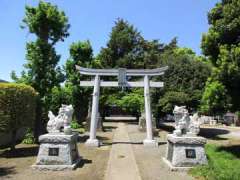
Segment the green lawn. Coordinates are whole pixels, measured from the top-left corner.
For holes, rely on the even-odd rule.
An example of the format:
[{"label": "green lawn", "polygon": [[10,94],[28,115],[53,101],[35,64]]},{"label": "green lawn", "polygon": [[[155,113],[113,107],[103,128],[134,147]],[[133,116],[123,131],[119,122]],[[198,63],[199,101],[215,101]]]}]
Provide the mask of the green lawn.
[{"label": "green lawn", "polygon": [[199,177],[199,178],[203,177],[208,180],[240,180],[240,145],[230,146],[220,146],[209,144],[205,147],[208,159],[208,165],[196,167],[190,170],[190,174],[194,176],[195,177]]}]

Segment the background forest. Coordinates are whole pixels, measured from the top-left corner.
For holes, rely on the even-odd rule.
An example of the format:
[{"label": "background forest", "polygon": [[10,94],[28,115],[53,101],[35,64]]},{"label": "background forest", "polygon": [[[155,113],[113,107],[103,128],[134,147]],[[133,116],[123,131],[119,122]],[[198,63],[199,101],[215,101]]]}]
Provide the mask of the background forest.
[{"label": "background forest", "polygon": [[[157,78],[165,83],[164,89],[152,89],[152,105],[154,116],[158,119],[172,112],[174,105],[186,105],[191,112],[197,111],[203,114],[210,115],[221,115],[228,111],[235,112],[240,111],[240,43],[240,0],[221,0],[208,14],[208,20],[210,27],[207,33],[203,34],[201,45],[203,55],[199,56],[194,53],[191,49],[178,46],[177,38],[173,37],[170,43],[166,44],[156,39],[150,40],[144,38],[140,30],[125,19],[116,19],[115,24],[112,28],[107,44],[101,50],[97,55],[93,55],[93,50],[90,41],[76,40],[69,48],[69,57],[62,68],[58,64],[60,58],[55,49],[55,45],[69,36],[69,32],[70,25],[68,21],[67,15],[56,6],[46,2],[40,1],[37,7],[26,6],[25,12],[25,16],[22,22],[22,28],[28,29],[29,33],[35,34],[36,40],[26,43],[26,57],[27,61],[24,65],[25,69],[19,77],[13,71],[11,75],[13,80],[18,83],[24,83],[33,87],[38,93],[37,118],[37,122],[36,126],[39,127],[47,121],[47,111],[51,109],[56,113],[61,104],[73,104],[75,111],[74,117],[77,122],[82,123],[86,118],[91,97],[92,89],[79,87],[80,80],[86,79],[75,70],[75,65],[91,68],[117,68],[121,67],[130,69],[157,68],[165,66],[169,66],[169,68],[163,77]],[[141,113],[143,104],[143,90],[136,88],[123,90],[115,88],[105,88],[101,89],[100,112],[104,117],[109,106],[117,106],[131,114],[138,115]]]}]

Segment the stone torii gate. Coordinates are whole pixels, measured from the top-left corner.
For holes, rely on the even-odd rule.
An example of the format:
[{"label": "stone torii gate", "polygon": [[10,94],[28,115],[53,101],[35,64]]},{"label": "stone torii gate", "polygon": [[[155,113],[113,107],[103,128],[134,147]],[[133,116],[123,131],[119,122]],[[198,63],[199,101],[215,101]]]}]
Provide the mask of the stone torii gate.
[{"label": "stone torii gate", "polygon": [[[163,87],[163,82],[156,82],[150,81],[150,76],[159,76],[164,74],[168,67],[164,67],[155,69],[127,69],[123,68],[115,69],[94,69],[84,68],[76,65],[76,69],[83,75],[95,76],[95,81],[80,81],[80,86],[94,86],[92,104],[91,120],[90,129],[90,135],[88,140],[84,143],[88,146],[94,146],[96,147],[100,145],[99,139],[96,139],[96,133],[98,117],[98,109],[99,103],[100,87],[123,87],[121,88],[130,87],[144,87],[145,110],[146,118],[146,125],[147,137],[143,142],[144,146],[156,146],[159,144],[153,139],[152,124],[152,115],[151,111],[150,92],[150,87],[158,88]],[[99,76],[118,76],[118,81],[101,81]],[[135,82],[127,81],[127,76],[144,76],[144,81],[137,81]]]}]

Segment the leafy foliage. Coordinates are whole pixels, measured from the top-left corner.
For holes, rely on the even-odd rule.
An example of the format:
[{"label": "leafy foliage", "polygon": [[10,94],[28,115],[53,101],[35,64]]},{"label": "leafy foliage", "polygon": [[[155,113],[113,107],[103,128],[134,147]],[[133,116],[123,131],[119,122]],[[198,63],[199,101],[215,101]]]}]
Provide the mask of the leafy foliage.
[{"label": "leafy foliage", "polygon": [[206,85],[204,93],[201,100],[201,105],[200,109],[202,113],[207,114],[209,114],[208,113],[212,115],[216,114],[220,114],[224,112],[225,112],[228,107],[228,99],[226,95],[226,91],[224,85],[217,81],[212,81],[214,82],[208,82]]},{"label": "leafy foliage", "polygon": [[37,7],[26,6],[26,13],[24,18],[22,27],[24,28],[28,28],[30,33],[32,33],[36,34],[38,38],[46,42],[48,42],[48,41],[53,45],[60,40],[62,41],[69,35],[68,30],[70,26],[68,23],[68,19],[63,11],[59,11],[57,6],[54,6],[49,3],[42,1],[40,1]]},{"label": "leafy foliage", "polygon": [[115,23],[115,25],[112,29],[112,31],[110,35],[110,39],[107,44],[107,47],[102,49],[99,56],[104,67],[118,67],[133,68],[137,68],[137,67],[139,63],[139,54],[141,54],[141,50],[142,50],[141,44],[144,41],[142,37],[138,31],[131,25],[126,21],[122,19],[118,19]]},{"label": "leafy foliage", "polygon": [[[53,47],[40,39],[39,39],[35,42],[31,42],[27,43],[27,53],[26,57],[28,61],[29,62],[23,66],[28,69],[27,75],[25,72],[26,79],[25,77],[25,79],[27,84],[28,84],[35,88],[39,93],[40,97],[48,96],[51,92],[51,91],[54,86],[58,86],[60,82],[64,81],[64,76],[63,76],[59,67],[56,67],[60,57],[61,56],[57,55]],[[19,82],[18,78],[13,80],[15,80]],[[21,83],[21,78],[20,81]]]},{"label": "leafy foliage", "polygon": [[240,38],[239,40],[240,32],[240,25],[239,21],[240,17],[239,10],[240,12],[240,4],[239,0],[222,0],[221,2],[217,3],[215,7],[210,11],[208,15],[208,19],[210,26],[208,33],[204,34],[202,40],[201,46],[204,54],[209,57],[209,59],[214,66],[215,67],[210,79],[211,82],[217,81],[221,82],[225,88],[227,97],[228,95],[230,100],[231,98],[229,109],[234,111],[239,110],[240,106],[240,102],[239,101],[240,97],[239,93],[240,89],[240,73],[239,75],[240,60],[239,56],[240,50]]},{"label": "leafy foliage", "polygon": [[173,41],[171,46],[167,46],[165,51],[161,55],[160,63],[164,65],[168,65],[169,69],[166,72],[163,78],[159,78],[164,82],[164,90],[158,90],[153,94],[155,101],[155,103],[159,103],[158,108],[160,112],[165,113],[171,113],[174,105],[185,105],[192,110],[197,110],[198,106],[199,106],[201,97],[204,89],[205,83],[210,74],[211,70],[210,71],[210,66],[205,63],[197,56],[190,50],[186,48],[178,48],[176,43],[174,46]]},{"label": "leafy foliage", "polygon": [[186,93],[182,92],[173,91],[169,91],[165,93],[162,98],[159,99],[159,107],[160,107],[162,112],[167,113],[172,113],[174,106],[176,105],[180,106],[181,105],[185,105],[189,103],[190,99],[188,95]]},{"label": "leafy foliage", "polygon": [[29,86],[23,84],[5,83],[0,83],[0,128],[2,132],[11,132],[12,134],[12,143],[11,148],[13,149],[15,148],[15,144],[16,134],[17,130],[22,127],[28,127],[32,128],[34,124],[35,120],[36,106],[36,100],[37,94],[34,89]]},{"label": "leafy foliage", "polygon": [[61,104],[71,104],[73,100],[71,99],[73,99],[72,92],[72,87],[70,86],[65,86],[63,87],[55,87],[53,88],[51,93],[50,108],[54,113],[58,113],[59,108],[61,107]]},{"label": "leafy foliage", "polygon": [[89,99],[91,96],[91,92],[89,88],[85,88],[79,87],[80,81],[80,79],[84,81],[84,77],[77,71],[75,66],[77,65],[85,67],[90,67],[92,66],[93,58],[93,51],[91,45],[89,41],[80,41],[73,43],[70,47],[70,57],[67,61],[65,66],[66,76],[66,87],[71,87],[72,100],[71,103],[73,104],[74,108],[74,115],[78,122],[80,122],[84,121],[86,116],[87,116]]},{"label": "leafy foliage", "polygon": [[129,93],[128,93],[120,99],[119,98],[116,102],[117,105],[127,112],[128,112],[140,115],[140,114],[144,107],[143,108],[144,104],[143,90],[137,89],[136,89]]},{"label": "leafy foliage", "polygon": [[75,119],[75,121],[71,121],[71,128],[74,129],[79,129],[81,127],[79,123],[78,125],[78,123]]},{"label": "leafy foliage", "polygon": [[[103,68],[116,68],[120,67],[129,68],[156,68],[168,65],[169,69],[163,77],[154,78],[154,80],[163,81],[165,84],[164,89],[156,89],[152,91],[152,103],[154,114],[171,112],[170,108],[171,108],[176,104],[184,104],[196,110],[200,103],[200,100],[204,89],[205,83],[210,74],[210,65],[204,63],[205,58],[197,56],[191,49],[178,47],[177,42],[177,38],[173,38],[169,44],[163,44],[156,40],[148,41],[143,38],[139,31],[126,21],[118,19],[112,29],[109,40],[106,47],[102,49],[97,59],[99,59]],[[134,104],[134,99],[136,104],[138,102],[138,107],[142,105],[139,99],[144,97],[138,93],[138,96],[127,95],[127,93],[131,93],[132,89],[127,89],[125,94],[117,91],[119,90],[107,89],[102,93],[104,97],[101,98],[101,104],[113,105],[114,104],[124,108],[124,103],[130,111],[130,104]],[[136,78],[131,78],[135,80],[140,80]],[[170,95],[175,95],[171,99]],[[126,105],[130,102],[129,106]]]},{"label": "leafy foliage", "polygon": [[26,48],[27,50],[26,56],[27,62],[24,66],[26,71],[23,71],[19,79],[13,71],[12,75],[12,79],[16,82],[21,83],[25,83],[32,86],[39,94],[40,99],[39,102],[38,115],[39,113],[38,127],[43,126],[46,122],[47,116],[47,112],[51,105],[51,94],[53,86],[59,87],[60,83],[64,81],[64,76],[62,73],[61,68],[57,65],[60,59],[60,55],[57,55],[54,46],[58,41],[62,41],[69,35],[68,30],[70,26],[68,23],[68,20],[63,11],[59,11],[57,6],[55,6],[47,2],[40,1],[37,7],[25,6],[25,16],[23,19],[23,23],[22,27],[28,29],[29,32],[36,35],[36,41],[31,42],[27,42]]},{"label": "leafy foliage", "polygon": [[26,133],[22,142],[24,144],[34,144],[35,142],[34,134],[33,133],[31,129],[29,127],[27,130],[27,133]]}]

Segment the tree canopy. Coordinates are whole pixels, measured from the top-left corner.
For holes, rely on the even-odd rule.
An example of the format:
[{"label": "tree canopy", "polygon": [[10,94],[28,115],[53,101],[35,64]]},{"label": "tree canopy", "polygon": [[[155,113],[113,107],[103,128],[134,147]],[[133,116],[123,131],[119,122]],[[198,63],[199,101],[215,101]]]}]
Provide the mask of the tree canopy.
[{"label": "tree canopy", "polygon": [[80,122],[84,121],[88,111],[88,104],[90,100],[91,96],[91,92],[88,88],[80,87],[80,80],[84,80],[86,77],[80,75],[75,66],[78,65],[84,67],[92,67],[93,59],[93,52],[92,47],[89,41],[79,41],[71,44],[69,51],[70,52],[70,56],[65,65],[66,79],[65,87],[69,89],[70,88],[71,89],[72,101],[69,103],[73,104],[75,110],[74,113],[75,118]]},{"label": "tree canopy", "polygon": [[60,11],[57,6],[55,6],[47,2],[40,1],[36,7],[28,6],[25,7],[25,16],[22,21],[23,23],[22,27],[28,30],[32,34],[36,35],[36,41],[26,42],[26,58],[27,62],[24,66],[25,70],[22,72],[22,76],[19,79],[13,71],[12,73],[12,77],[16,82],[20,82],[25,83],[32,86],[39,94],[40,99],[38,109],[38,120],[37,126],[42,126],[46,123],[47,117],[47,112],[52,106],[52,91],[54,87],[59,87],[60,83],[64,81],[64,76],[61,69],[58,65],[61,56],[56,53],[54,46],[58,41],[62,41],[69,35],[68,30],[70,26],[68,23],[68,19],[63,11]]},{"label": "tree canopy", "polygon": [[[240,0],[222,0],[221,2],[217,3],[215,7],[209,12],[208,16],[208,20],[210,27],[208,33],[204,34],[202,40],[201,46],[204,54],[209,57],[209,59],[214,66],[212,74],[208,81],[208,86],[206,87],[205,94],[208,94],[208,88],[209,87],[211,87],[210,83],[216,84],[219,83],[222,85],[222,94],[226,94],[229,100],[230,98],[229,106],[228,110],[232,110],[235,111],[240,109],[240,101],[239,103],[240,95],[239,93],[240,89],[240,43],[240,25],[239,21],[240,17]],[[216,104],[217,107],[221,104]],[[223,106],[222,109],[226,109]],[[207,102],[202,102],[205,104]],[[224,106],[224,104],[221,105]]]},{"label": "tree canopy", "polygon": [[[171,113],[170,106],[171,108],[175,105],[186,104],[194,110],[198,108],[205,84],[206,81],[210,74],[210,65],[204,63],[205,58],[197,56],[190,48],[180,48],[177,44],[177,38],[173,38],[170,43],[166,44],[161,43],[157,40],[146,40],[136,28],[128,22],[118,18],[110,34],[109,39],[105,48],[103,48],[97,58],[100,62],[103,68],[116,68],[120,67],[129,68],[158,68],[164,66],[169,66],[169,69],[164,76],[156,79],[164,81],[165,86],[162,90],[160,89],[153,90],[153,94],[152,96],[154,111],[157,112],[156,108],[165,113]],[[118,97],[119,91],[115,89],[107,89],[102,93],[105,97],[101,98],[103,104],[109,104],[119,105],[124,104],[118,102],[129,100],[127,93],[132,93],[130,88],[125,90],[128,92]],[[138,97],[142,96],[142,91],[137,91],[133,93],[138,93]],[[169,98],[170,95],[174,97]]]},{"label": "tree canopy", "polygon": [[[40,96],[42,105],[47,113],[50,108],[56,112],[61,103],[69,103],[73,104],[75,111],[74,117],[80,122],[84,121],[91,96],[91,89],[87,88],[83,88],[79,86],[80,80],[84,80],[87,78],[77,73],[75,65],[92,68],[106,68],[151,69],[165,66],[169,67],[164,76],[151,79],[165,82],[164,88],[151,90],[153,111],[156,116],[171,113],[174,105],[187,105],[191,111],[197,111],[201,102],[201,108],[202,112],[215,113],[218,111],[224,111],[231,106],[236,108],[240,104],[237,100],[239,96],[240,77],[239,64],[240,51],[239,44],[239,22],[238,24],[240,6],[238,0],[224,0],[216,5],[208,14],[208,18],[210,26],[208,33],[204,34],[202,40],[202,49],[205,56],[198,56],[190,48],[179,47],[176,36],[168,43],[162,43],[157,39],[149,40],[145,39],[139,30],[127,21],[119,18],[115,22],[110,33],[106,46],[101,48],[100,52],[94,56],[92,47],[90,41],[77,41],[71,44],[69,50],[70,56],[67,60],[63,70],[58,65],[61,56],[56,53],[55,46],[57,42],[62,41],[69,36],[69,26],[68,19],[63,11],[61,11],[55,6],[47,2],[40,1],[37,7],[26,6],[22,27],[27,29],[28,31],[36,36],[36,41],[28,42],[26,46],[27,51],[26,55],[27,63],[24,65],[25,69],[22,73],[19,79],[13,71],[12,76],[15,81],[27,83],[36,89]],[[100,106],[100,113],[104,114],[104,106],[116,105],[132,113],[139,114],[143,109],[143,90],[138,88],[134,89],[126,88],[124,92],[114,88],[106,88],[101,91]],[[137,81],[141,79],[136,77],[131,77],[131,80]],[[113,80],[115,77],[103,77],[107,80]],[[60,84],[65,80],[65,84]],[[218,88],[217,92],[214,88]]]}]

